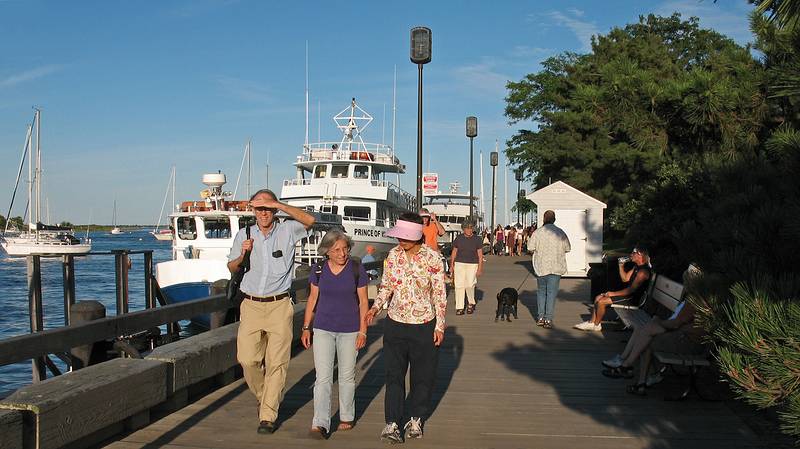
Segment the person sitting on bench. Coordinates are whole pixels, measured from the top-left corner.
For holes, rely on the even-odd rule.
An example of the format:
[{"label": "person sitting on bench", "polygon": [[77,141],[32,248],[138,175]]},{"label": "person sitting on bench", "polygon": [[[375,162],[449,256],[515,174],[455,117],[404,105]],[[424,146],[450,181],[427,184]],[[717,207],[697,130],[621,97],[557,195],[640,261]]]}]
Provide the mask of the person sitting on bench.
[{"label": "person sitting on bench", "polygon": [[619,258],[619,271],[620,277],[626,285],[623,289],[616,291],[609,291],[594,297],[594,309],[591,318],[587,321],[575,325],[574,328],[586,331],[602,331],[601,323],[607,307],[612,304],[624,301],[631,301],[638,304],[643,295],[647,293],[648,282],[652,276],[649,253],[648,249],[639,245],[631,251],[629,260],[636,265],[626,272],[624,263],[629,259]]},{"label": "person sitting on bench", "polygon": [[607,368],[602,371],[603,376],[614,378],[633,378],[633,365],[638,358],[640,361],[638,382],[627,387],[626,391],[631,394],[646,395],[648,373],[653,351],[658,351],[679,354],[701,354],[706,351],[702,343],[703,329],[694,325],[694,320],[696,308],[684,300],[676,309],[672,316],[665,320],[655,316],[645,325],[635,329],[622,353],[601,363]]}]

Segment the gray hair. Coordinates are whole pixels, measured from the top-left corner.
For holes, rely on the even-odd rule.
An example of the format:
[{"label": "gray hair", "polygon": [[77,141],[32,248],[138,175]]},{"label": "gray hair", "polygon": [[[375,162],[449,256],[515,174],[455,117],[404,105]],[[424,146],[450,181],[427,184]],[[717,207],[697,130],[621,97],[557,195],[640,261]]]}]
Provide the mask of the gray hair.
[{"label": "gray hair", "polygon": [[328,252],[334,245],[334,244],[340,240],[344,240],[347,246],[348,250],[352,249],[353,243],[351,237],[344,233],[342,230],[332,229],[326,232],[318,246],[317,250],[319,255],[326,256]]},{"label": "gray hair", "polygon": [[278,198],[275,194],[274,192],[269,189],[261,189],[256,192],[250,197],[250,201],[253,201],[257,196],[262,194],[266,194],[270,196],[275,200],[279,199]]}]

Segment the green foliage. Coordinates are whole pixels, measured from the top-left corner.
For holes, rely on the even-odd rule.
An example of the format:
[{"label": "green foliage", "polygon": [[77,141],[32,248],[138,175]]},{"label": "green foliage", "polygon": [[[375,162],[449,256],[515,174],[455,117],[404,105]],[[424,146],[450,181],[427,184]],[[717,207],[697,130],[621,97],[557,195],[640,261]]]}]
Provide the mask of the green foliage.
[{"label": "green foliage", "polygon": [[535,174],[535,184],[542,186],[551,180],[561,180],[606,202],[611,212],[633,198],[638,191],[653,180],[665,158],[678,159],[711,152],[734,158],[747,153],[756,145],[766,108],[760,87],[764,71],[746,48],[713,31],[700,28],[697,19],[682,20],[678,14],[668,17],[647,16],[623,28],[615,28],[607,35],[597,37],[589,55],[566,53],[545,60],[542,72],[528,75],[520,81],[508,83],[506,115],[512,124],[528,120],[536,122],[537,130],[519,130],[508,143],[507,155],[512,162]]},{"label": "green foliage", "polygon": [[73,228],[74,226],[71,222],[67,221],[63,221],[58,225],[62,227]]},{"label": "green foliage", "polygon": [[704,271],[703,281],[692,287],[690,299],[698,308],[697,322],[709,332],[724,376],[741,398],[759,407],[777,407],[784,432],[800,437],[800,204],[800,26],[800,0],[753,0],[761,9],[750,17],[760,57],[713,31],[701,29],[697,20],[650,16],[596,38],[589,55],[564,54],[548,59],[540,72],[508,84],[506,115],[512,123],[532,120],[538,126],[533,130],[520,130],[508,143],[508,159],[536,175],[535,183],[543,186],[550,178],[566,182],[608,203],[611,231],[624,232],[628,244],[642,243],[650,246],[656,271],[677,279],[691,261]]},{"label": "green foliage", "polygon": [[25,223],[22,217],[18,216],[14,217],[9,220],[9,228],[11,229],[22,230],[26,228]]},{"label": "green foliage", "polygon": [[4,216],[0,215],[0,230],[4,230],[6,225],[6,219]]}]

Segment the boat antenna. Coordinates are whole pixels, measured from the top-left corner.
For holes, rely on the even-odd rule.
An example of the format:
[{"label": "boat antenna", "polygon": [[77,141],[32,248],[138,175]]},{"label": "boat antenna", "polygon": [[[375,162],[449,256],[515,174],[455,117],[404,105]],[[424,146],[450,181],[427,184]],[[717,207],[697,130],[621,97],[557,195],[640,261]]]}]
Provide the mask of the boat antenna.
[{"label": "boat antenna", "polygon": [[247,181],[246,188],[247,198],[250,198],[251,192],[251,161],[252,157],[251,152],[251,141],[249,138],[247,145]]},{"label": "boat antenna", "polygon": [[[397,78],[396,73],[396,63],[394,66],[393,91],[392,119],[392,156],[394,156],[395,150],[396,124],[396,82]],[[399,168],[396,172],[397,178],[397,183],[399,189],[400,187],[400,171]]]},{"label": "boat antenna", "polygon": [[6,218],[7,216],[5,227],[3,231],[4,235],[7,231],[11,221],[11,213],[21,177],[24,164],[25,158],[29,150],[30,137],[32,132],[32,126],[28,124],[27,129],[26,138],[22,155],[19,166],[17,177],[15,183],[15,187],[12,194],[11,201]]},{"label": "boat antenna", "polygon": [[305,48],[305,146],[307,147],[309,143],[309,104],[308,71],[308,42],[306,39]]}]

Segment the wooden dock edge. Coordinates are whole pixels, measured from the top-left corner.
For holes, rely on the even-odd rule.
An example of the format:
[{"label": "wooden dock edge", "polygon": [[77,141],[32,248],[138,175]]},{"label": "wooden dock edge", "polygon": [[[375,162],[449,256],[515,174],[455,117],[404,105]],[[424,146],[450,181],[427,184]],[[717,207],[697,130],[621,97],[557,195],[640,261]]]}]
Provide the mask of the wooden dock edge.
[{"label": "wooden dock edge", "polygon": [[[162,415],[186,406],[190,399],[204,395],[241,377],[241,371],[236,358],[236,339],[239,323],[235,323],[157,348],[144,359],[116,359],[59,376],[20,389],[0,402],[0,439],[3,449],[32,449],[81,448],[91,446],[121,433],[137,429],[149,424],[152,415]],[[293,330],[295,340],[299,340],[305,304],[294,304]]]}]

